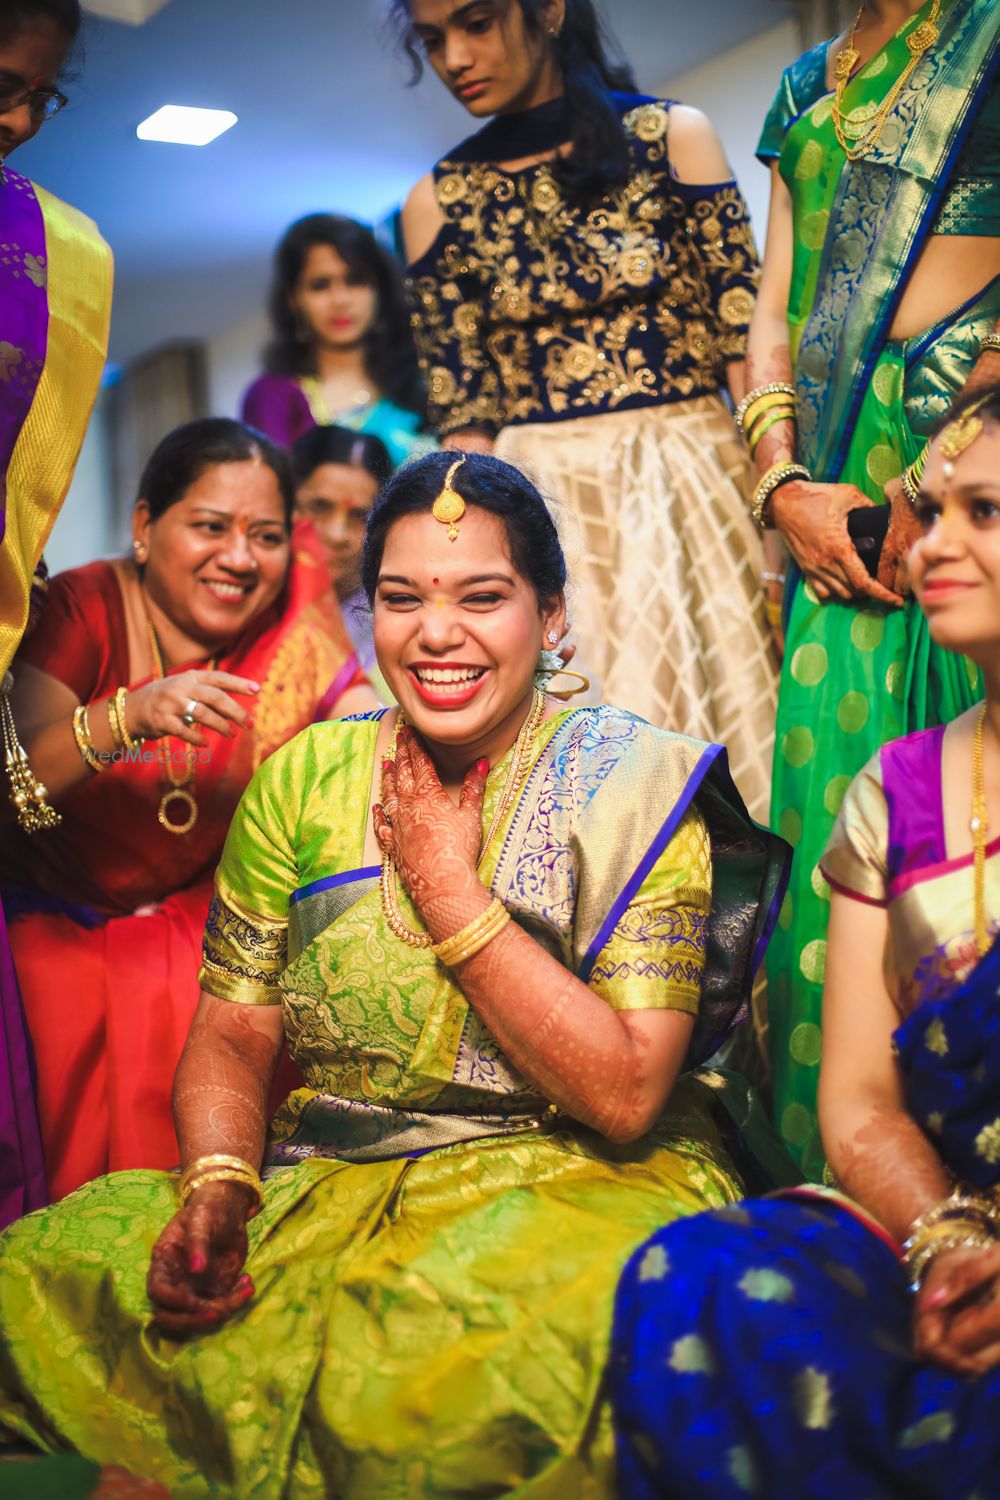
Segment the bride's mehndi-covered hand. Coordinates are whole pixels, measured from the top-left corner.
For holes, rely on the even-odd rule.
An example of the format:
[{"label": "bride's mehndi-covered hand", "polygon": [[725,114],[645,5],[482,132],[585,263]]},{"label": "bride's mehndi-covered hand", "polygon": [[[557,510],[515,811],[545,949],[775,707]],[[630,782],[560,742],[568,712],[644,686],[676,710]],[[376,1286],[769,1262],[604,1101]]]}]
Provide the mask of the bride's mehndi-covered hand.
[{"label": "bride's mehndi-covered hand", "polygon": [[401,879],[434,939],[439,941],[464,926],[471,917],[466,914],[469,894],[481,893],[486,904],[490,896],[479,880],[477,870],[482,834],[482,810],[489,764],[479,759],[467,772],[457,807],[450,799],[429,756],[413,730],[406,726],[399,733],[395,763],[388,759],[382,762],[382,801],[372,808],[375,834],[382,850],[391,855]]},{"label": "bride's mehndi-covered hand", "polygon": [[918,1295],[915,1312],[915,1340],[918,1354],[967,1377],[979,1377],[1000,1364],[1000,1246],[996,1248],[959,1250],[944,1252],[933,1261]]},{"label": "bride's mehndi-covered hand", "polygon": [[214,1183],[197,1190],[163,1230],[153,1249],[147,1280],[147,1292],[154,1309],[154,1320],[163,1331],[175,1335],[212,1330],[241,1309],[254,1295],[253,1281],[243,1270],[247,1252],[246,1222],[251,1205],[247,1191],[232,1183]]}]

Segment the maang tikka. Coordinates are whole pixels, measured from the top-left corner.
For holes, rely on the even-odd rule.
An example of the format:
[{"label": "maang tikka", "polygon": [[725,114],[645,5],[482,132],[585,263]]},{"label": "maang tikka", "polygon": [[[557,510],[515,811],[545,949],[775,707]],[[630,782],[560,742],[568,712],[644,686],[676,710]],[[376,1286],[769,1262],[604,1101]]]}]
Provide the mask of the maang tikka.
[{"label": "maang tikka", "polygon": [[432,513],[436,521],[448,527],[448,539],[454,543],[458,538],[457,522],[461,520],[466,510],[466,503],[453,487],[453,479],[458,470],[465,462],[465,457],[460,457],[450,468],[446,477],[444,486],[433,505]]}]

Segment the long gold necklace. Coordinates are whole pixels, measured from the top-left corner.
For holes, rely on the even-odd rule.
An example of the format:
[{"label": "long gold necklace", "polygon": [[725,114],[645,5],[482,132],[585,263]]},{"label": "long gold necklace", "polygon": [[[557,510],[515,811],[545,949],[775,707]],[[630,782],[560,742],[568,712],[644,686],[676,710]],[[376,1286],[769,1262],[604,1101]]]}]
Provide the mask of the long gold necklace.
[{"label": "long gold necklace", "polygon": [[988,819],[985,789],[984,752],[984,731],[987,711],[985,702],[978,715],[973,738],[972,777],[972,798],[970,824],[974,856],[974,923],[975,939],[979,957],[984,957],[991,945],[987,929],[985,891],[985,863],[988,838]]},{"label": "long gold necklace", "polygon": [[[845,91],[861,58],[856,48],[856,34],[866,6],[862,3],[853,25],[848,46],[837,54],[834,65],[836,84],[833,117],[837,138],[848,160],[853,162],[870,155],[877,145],[888,118],[917,65],[936,44],[940,35],[937,23],[941,9],[941,0],[934,0],[930,15],[905,39],[911,56],[900,76],[880,106],[856,125],[852,124],[844,114],[843,103]],[[850,136],[860,137],[851,143]]]},{"label": "long gold necklace", "polygon": [[[544,716],[545,695],[535,688],[531,706],[514,743],[499,802],[488,831],[480,847],[480,867],[493,838],[513,804],[530,762],[534,738]],[[431,947],[434,941],[429,934],[416,932],[404,920],[398,902],[396,867],[391,855],[383,851],[381,865],[380,891],[383,911],[387,924],[394,935],[409,946],[422,949]],[[394,762],[399,732],[404,722],[403,713],[399,710],[386,757]]]},{"label": "long gold necklace", "polygon": [[[195,767],[185,752],[183,763],[183,769],[179,777],[174,773],[172,742],[170,737],[166,736],[166,757],[160,760],[165,769],[169,785],[162,795],[158,806],[157,817],[162,827],[175,836],[184,836],[192,830],[198,821],[199,809],[193,789],[196,778]],[[146,608],[146,622],[148,636],[156,677],[161,680],[166,676],[162,654],[152,621]],[[184,810],[181,818],[176,821],[169,816],[169,809],[178,802]]]}]

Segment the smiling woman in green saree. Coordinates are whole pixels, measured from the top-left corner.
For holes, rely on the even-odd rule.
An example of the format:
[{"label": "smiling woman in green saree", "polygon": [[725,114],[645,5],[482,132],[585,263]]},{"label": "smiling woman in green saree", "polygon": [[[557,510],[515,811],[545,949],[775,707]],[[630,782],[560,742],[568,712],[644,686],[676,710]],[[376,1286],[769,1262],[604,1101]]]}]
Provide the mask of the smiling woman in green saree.
[{"label": "smiling woman in green saree", "polygon": [[[565,566],[540,495],[518,471],[492,458],[431,455],[390,480],[370,519],[364,573],[380,666],[403,709],[309,729],[262,767],[235,815],[204,940],[203,997],[174,1086],[185,1176],[130,1172],[97,1181],[0,1239],[0,1441],[123,1461],[183,1496],[283,1497],[612,1496],[615,1460],[604,1383],[615,1275],[632,1249],[666,1218],[733,1201],[745,1189],[721,1123],[747,1096],[702,1062],[741,1015],[784,885],[784,846],[751,824],[731,784],[723,750],[665,732],[615,708],[563,709],[533,686],[541,650],[563,632]],[[283,1035],[305,1076],[265,1135],[266,1090]]]}]

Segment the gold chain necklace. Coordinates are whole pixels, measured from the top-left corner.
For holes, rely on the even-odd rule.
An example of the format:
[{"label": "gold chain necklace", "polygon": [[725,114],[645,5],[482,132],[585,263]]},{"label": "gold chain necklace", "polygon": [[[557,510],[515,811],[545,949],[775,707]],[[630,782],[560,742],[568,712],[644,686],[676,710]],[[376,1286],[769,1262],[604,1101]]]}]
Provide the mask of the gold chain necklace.
[{"label": "gold chain necklace", "polygon": [[[170,736],[166,736],[166,757],[162,761],[170,786],[163,792],[158,807],[157,818],[162,827],[175,836],[184,836],[192,830],[198,821],[199,809],[193,790],[196,774],[194,765],[185,753],[182,773],[179,778],[174,773],[172,742]],[[166,676],[162,654],[153,624],[143,594],[143,604],[146,616],[147,631],[156,677],[161,680]],[[180,821],[174,821],[169,814],[169,807],[178,802],[185,809]]]},{"label": "gold chain necklace", "polygon": [[911,56],[902,73],[880,106],[860,124],[860,138],[852,145],[848,136],[858,134],[858,129],[850,125],[843,111],[843,102],[846,89],[853,73],[861,59],[855,45],[857,30],[865,9],[863,2],[854,21],[847,47],[837,54],[834,66],[836,85],[833,116],[836,135],[847,159],[853,162],[870,155],[877,145],[888,118],[916,67],[937,42],[940,34],[936,23],[940,15],[942,0],[934,0],[930,15],[905,39]]},{"label": "gold chain necklace", "polygon": [[[479,861],[480,866],[493,838],[513,804],[529,764],[535,735],[544,717],[545,695],[535,688],[531,706],[514,743],[498,806],[482,844]],[[380,886],[382,908],[387,924],[394,935],[409,946],[422,949],[431,947],[434,941],[429,934],[416,932],[406,923],[398,904],[396,867],[391,855],[382,851]],[[399,732],[404,722],[403,712],[399,710],[386,758],[394,761]]]},{"label": "gold chain necklace", "polygon": [[987,711],[985,702],[978,715],[973,740],[972,773],[972,797],[970,827],[973,841],[974,863],[974,927],[976,944],[979,957],[985,956],[990,946],[986,917],[985,884],[985,861],[988,836],[988,820],[985,789],[984,752],[984,731]]}]

